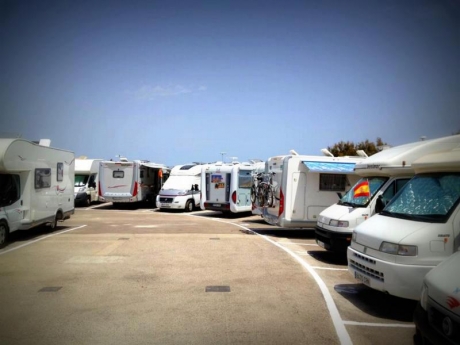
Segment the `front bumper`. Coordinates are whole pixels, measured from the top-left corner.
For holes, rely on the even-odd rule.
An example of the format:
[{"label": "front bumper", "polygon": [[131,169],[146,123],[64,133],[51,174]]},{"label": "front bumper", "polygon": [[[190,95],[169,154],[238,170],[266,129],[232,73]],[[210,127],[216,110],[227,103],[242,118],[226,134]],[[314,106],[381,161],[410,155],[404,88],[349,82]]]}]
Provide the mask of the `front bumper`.
[{"label": "front bumper", "polygon": [[341,233],[331,231],[318,226],[315,227],[316,240],[317,244],[329,251],[342,252],[346,252],[348,247],[351,242],[352,232],[339,232]]}]

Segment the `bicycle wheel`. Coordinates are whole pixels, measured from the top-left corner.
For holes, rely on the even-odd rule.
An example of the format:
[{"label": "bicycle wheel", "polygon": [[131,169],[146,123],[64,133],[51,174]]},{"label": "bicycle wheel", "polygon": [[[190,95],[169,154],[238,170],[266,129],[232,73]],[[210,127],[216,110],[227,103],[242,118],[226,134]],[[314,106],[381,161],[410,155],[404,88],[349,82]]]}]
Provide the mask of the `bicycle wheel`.
[{"label": "bicycle wheel", "polygon": [[274,203],[274,192],[272,187],[270,185],[267,189],[267,206],[269,207],[273,207]]},{"label": "bicycle wheel", "polygon": [[254,204],[256,200],[256,194],[257,196],[256,187],[254,184],[251,187],[250,198],[251,196],[251,203]]},{"label": "bicycle wheel", "polygon": [[265,203],[264,190],[263,186],[260,184],[259,184],[257,192],[257,199],[260,207],[263,207]]}]

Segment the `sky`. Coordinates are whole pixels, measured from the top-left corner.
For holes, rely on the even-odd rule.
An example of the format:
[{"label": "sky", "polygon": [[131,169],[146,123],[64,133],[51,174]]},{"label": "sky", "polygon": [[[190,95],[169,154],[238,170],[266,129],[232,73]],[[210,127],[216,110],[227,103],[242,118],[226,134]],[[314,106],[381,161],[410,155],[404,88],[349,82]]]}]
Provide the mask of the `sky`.
[{"label": "sky", "polygon": [[72,151],[79,157],[114,159],[119,155],[132,159],[143,159],[172,166],[192,162],[205,162],[258,159],[265,160],[272,156],[287,154],[292,148],[300,154],[321,155],[320,150],[341,141],[359,142],[380,139],[392,146],[418,141],[423,136],[429,139],[451,135],[460,131],[460,0],[386,0],[220,1],[58,0],[0,0],[0,136],[21,136],[26,140],[51,139],[51,146]]}]

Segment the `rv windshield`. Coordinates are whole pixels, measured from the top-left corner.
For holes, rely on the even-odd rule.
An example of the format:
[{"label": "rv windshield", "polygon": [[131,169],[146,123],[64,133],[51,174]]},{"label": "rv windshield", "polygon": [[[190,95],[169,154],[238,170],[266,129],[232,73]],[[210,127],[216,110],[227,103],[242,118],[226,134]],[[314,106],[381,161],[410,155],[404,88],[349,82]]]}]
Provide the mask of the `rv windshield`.
[{"label": "rv windshield", "polygon": [[169,176],[169,177],[164,184],[162,188],[164,190],[169,190],[173,189],[178,190],[191,190],[192,185],[196,183],[196,177],[194,176]]},{"label": "rv windshield", "polygon": [[74,186],[77,187],[81,187],[86,186],[87,183],[89,178],[89,175],[79,175],[75,174],[75,181]]},{"label": "rv windshield", "polygon": [[[386,182],[390,178],[386,177],[366,177],[360,179],[342,198],[337,204],[341,205],[356,207],[366,207],[371,200],[374,196]],[[368,181],[371,195],[370,197],[354,197],[354,188],[358,185],[364,181]]]},{"label": "rv windshield", "polygon": [[460,200],[460,173],[439,173],[437,174],[428,174],[418,175],[411,179],[395,197],[390,202],[385,208],[381,214],[390,216],[418,221],[429,222],[442,223],[446,222]]}]

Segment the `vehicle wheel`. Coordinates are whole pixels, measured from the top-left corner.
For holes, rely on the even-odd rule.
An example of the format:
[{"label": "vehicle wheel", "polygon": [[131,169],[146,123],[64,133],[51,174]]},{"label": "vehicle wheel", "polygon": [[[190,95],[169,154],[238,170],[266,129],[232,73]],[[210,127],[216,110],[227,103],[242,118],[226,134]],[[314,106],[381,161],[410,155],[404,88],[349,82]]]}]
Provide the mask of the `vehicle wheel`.
[{"label": "vehicle wheel", "polygon": [[54,218],[54,219],[49,225],[50,229],[53,230],[56,228],[57,224],[58,217],[57,214]]},{"label": "vehicle wheel", "polygon": [[189,212],[193,211],[194,207],[194,202],[192,200],[188,200],[186,203],[185,207],[185,211],[188,212]]},{"label": "vehicle wheel", "polygon": [[0,248],[4,246],[6,244],[8,237],[9,233],[9,229],[7,223],[4,221],[0,221]]},{"label": "vehicle wheel", "polygon": [[85,204],[88,208],[91,204],[91,197],[92,196],[88,195],[85,202]]}]

